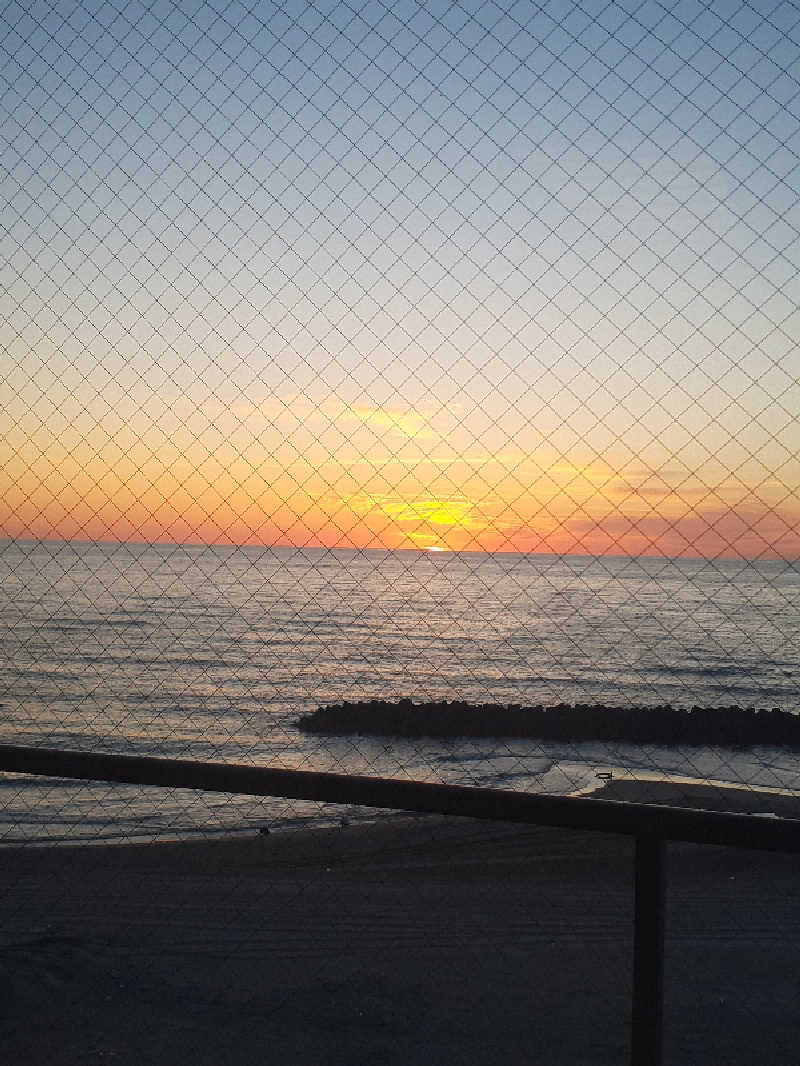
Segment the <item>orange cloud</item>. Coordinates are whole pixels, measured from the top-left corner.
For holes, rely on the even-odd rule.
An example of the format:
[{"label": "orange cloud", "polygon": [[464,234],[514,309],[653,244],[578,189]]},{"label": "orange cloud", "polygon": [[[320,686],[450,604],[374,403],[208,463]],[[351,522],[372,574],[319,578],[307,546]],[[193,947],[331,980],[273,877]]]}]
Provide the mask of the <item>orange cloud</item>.
[{"label": "orange cloud", "polygon": [[341,417],[345,421],[356,421],[377,431],[387,431],[391,434],[410,439],[436,440],[438,436],[430,426],[430,417],[413,409],[404,410],[376,407],[353,406],[344,410]]}]

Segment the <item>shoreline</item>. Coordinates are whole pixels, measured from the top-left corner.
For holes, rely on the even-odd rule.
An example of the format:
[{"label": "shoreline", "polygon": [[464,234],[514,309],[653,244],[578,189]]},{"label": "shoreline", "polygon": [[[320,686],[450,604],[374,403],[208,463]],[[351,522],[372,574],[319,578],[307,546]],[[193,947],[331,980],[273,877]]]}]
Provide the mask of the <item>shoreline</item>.
[{"label": "shoreline", "polygon": [[[271,840],[293,838],[300,840],[335,839],[339,833],[353,835],[385,827],[411,826],[438,821],[455,825],[476,821],[468,817],[378,808],[360,808],[364,813],[351,816],[334,824],[268,824],[258,829],[250,826],[158,835],[146,839],[76,840],[71,838],[0,841],[0,856],[15,851],[23,852],[52,850],[58,852],[90,850],[163,847],[234,845],[238,842],[260,841],[262,845]],[[570,794],[576,798],[600,799],[623,803],[634,803],[787,818],[800,818],[800,794],[780,789],[747,788],[737,784],[721,782],[709,783],[651,777],[638,779],[613,777]],[[478,824],[526,828],[526,823],[487,820]]]}]

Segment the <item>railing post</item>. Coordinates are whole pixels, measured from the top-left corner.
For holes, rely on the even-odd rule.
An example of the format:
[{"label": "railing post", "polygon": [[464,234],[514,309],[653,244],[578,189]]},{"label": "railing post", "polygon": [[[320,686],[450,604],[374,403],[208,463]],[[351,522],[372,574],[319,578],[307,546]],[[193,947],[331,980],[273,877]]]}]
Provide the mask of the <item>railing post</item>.
[{"label": "railing post", "polygon": [[660,1066],[662,1047],[664,934],[664,839],[651,833],[636,836],[635,859],[635,914],[631,1046],[631,1066]]}]

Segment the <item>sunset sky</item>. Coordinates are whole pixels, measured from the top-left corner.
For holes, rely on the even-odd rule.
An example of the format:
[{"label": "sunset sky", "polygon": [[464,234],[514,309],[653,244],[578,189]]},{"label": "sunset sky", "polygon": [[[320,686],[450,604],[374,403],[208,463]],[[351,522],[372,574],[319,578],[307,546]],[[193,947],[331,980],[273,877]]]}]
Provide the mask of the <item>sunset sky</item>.
[{"label": "sunset sky", "polygon": [[792,3],[517,3],[256,3],[48,3],[5,4],[1,17],[4,254],[0,268],[0,534],[5,537],[800,558],[800,15]]}]

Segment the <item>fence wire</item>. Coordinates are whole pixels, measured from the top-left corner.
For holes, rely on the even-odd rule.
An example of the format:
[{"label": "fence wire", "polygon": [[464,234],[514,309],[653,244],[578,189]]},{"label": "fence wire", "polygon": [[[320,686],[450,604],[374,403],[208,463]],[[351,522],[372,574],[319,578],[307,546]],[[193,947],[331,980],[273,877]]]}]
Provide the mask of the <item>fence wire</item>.
[{"label": "fence wire", "polygon": [[[443,775],[453,753],[352,740],[321,752],[297,736],[295,718],[318,704],[375,699],[509,704],[600,703],[610,706],[796,706],[798,496],[797,265],[797,18],[792,4],[666,8],[644,5],[255,5],[8,5],[3,15],[5,241],[2,512],[8,738],[183,753]],[[563,791],[587,786],[586,765],[780,788],[797,786],[791,762],[735,757],[722,745],[675,753],[576,750],[567,736],[558,750],[484,741],[478,756],[493,777]],[[468,754],[457,769],[465,780],[485,779]]]},{"label": "fence wire", "polygon": [[[775,739],[797,709],[800,636],[800,406],[798,278],[800,255],[800,15],[795,3],[448,3],[43,2],[0,10],[3,166],[0,548],[2,734],[8,743],[246,762],[572,794],[604,787],[606,796],[793,815],[800,777],[792,745]],[[368,815],[346,808],[9,776],[0,781],[0,837],[4,842],[131,841],[349,823]],[[507,729],[507,708],[564,706],[615,727],[553,735]],[[639,727],[668,705],[685,731],[667,741]],[[310,730],[304,715],[340,704],[332,732]],[[539,900],[542,929],[561,904],[553,888]],[[763,729],[754,742],[737,742],[744,717]],[[402,726],[385,726],[401,700]],[[482,724],[462,725],[477,706]]]}]

